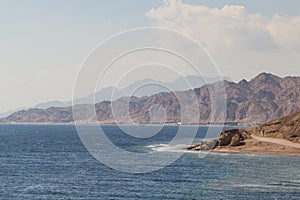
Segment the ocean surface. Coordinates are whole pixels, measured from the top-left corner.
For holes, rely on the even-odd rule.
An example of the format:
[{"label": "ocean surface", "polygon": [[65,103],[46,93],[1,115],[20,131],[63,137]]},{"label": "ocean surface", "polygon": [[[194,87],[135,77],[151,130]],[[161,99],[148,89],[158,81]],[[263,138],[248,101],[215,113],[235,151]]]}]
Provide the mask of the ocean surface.
[{"label": "ocean surface", "polygon": [[[256,199],[300,199],[300,157],[294,156],[235,154],[211,153],[204,157],[195,152],[185,153],[175,162],[161,169],[149,173],[135,174],[118,171],[106,166],[97,160],[86,150],[79,137],[74,126],[70,125],[0,125],[0,199],[136,199]],[[174,126],[166,126],[156,135],[147,139],[139,139],[125,134],[116,126],[104,126],[103,130],[114,144],[125,150],[138,153],[161,152],[182,153],[183,146],[169,146],[168,143],[176,134],[178,127]],[[206,134],[207,127],[199,127],[197,137],[194,142],[198,142]],[[184,127],[184,131],[189,132],[192,127]],[[217,137],[218,133],[210,137]],[[132,162],[132,168],[136,167]]]}]

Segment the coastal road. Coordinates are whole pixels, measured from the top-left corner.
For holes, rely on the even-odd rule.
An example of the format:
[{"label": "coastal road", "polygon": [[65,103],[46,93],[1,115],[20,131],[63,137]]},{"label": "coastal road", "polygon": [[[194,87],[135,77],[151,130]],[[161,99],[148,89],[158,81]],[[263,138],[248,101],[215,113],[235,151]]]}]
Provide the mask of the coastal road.
[{"label": "coastal road", "polygon": [[285,146],[296,148],[300,148],[300,144],[298,143],[294,143],[290,141],[284,139],[270,138],[266,137],[262,137],[254,136],[252,134],[252,138],[259,141],[265,142],[272,143],[280,145]]}]

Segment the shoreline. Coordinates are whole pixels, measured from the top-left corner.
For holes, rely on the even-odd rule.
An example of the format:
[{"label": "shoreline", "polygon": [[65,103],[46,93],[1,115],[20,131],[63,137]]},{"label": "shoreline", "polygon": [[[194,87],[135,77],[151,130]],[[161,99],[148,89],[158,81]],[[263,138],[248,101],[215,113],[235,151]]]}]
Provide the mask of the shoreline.
[{"label": "shoreline", "polygon": [[96,123],[90,122],[92,123],[82,123],[66,122],[59,123],[45,122],[20,122],[16,123],[0,123],[0,125],[92,125],[111,126],[135,126],[139,127],[156,126],[188,126],[192,127],[196,126],[201,127],[221,127],[219,126],[228,127],[250,127],[254,125],[240,125],[216,124],[197,124],[199,125],[193,124],[179,124],[175,123],[159,124],[138,124],[140,125],[134,124],[110,124],[112,123],[103,124],[95,122]]},{"label": "shoreline", "polygon": [[[292,156],[300,156],[300,148],[295,148],[287,146],[257,140],[257,139],[252,138],[250,139],[245,140],[245,145],[232,147],[233,146],[218,147],[214,149],[209,151],[209,152],[216,153],[220,153],[241,154],[248,154],[267,155],[271,155]],[[14,124],[6,123],[2,123],[1,125],[75,125],[75,123],[12,123]],[[169,124],[165,126],[191,126],[206,127],[211,125],[174,125]],[[96,125],[100,125],[96,123],[92,123],[90,124],[77,124],[81,126]],[[118,124],[99,124],[102,126],[115,126]],[[123,124],[120,126],[133,126],[135,125]],[[228,125],[225,127],[233,127]],[[157,125],[150,125],[153,126],[159,126]]]},{"label": "shoreline", "polygon": [[[270,155],[293,156],[300,156],[300,148],[293,147],[282,145],[261,140],[257,138],[245,139],[245,144],[240,146],[229,146],[217,147],[213,150],[209,150],[209,152],[216,153],[229,153],[236,154],[234,153],[243,154],[249,154],[266,155]],[[160,125],[156,124],[146,125],[119,124],[108,124],[88,123],[81,124],[76,124],[82,126],[96,125],[105,126],[146,126],[187,126],[185,127],[191,126],[206,127],[211,126],[215,126],[217,127],[221,125],[186,125],[170,124]],[[73,123],[0,123],[0,125],[58,125],[77,125],[72,122]],[[225,127],[235,127],[237,126],[223,125]],[[297,144],[299,143],[294,143]]]},{"label": "shoreline", "polygon": [[245,145],[233,147],[218,147],[212,150],[211,151],[211,152],[218,153],[241,153],[254,154],[275,155],[283,155],[300,156],[300,148],[296,148],[277,144],[263,141],[259,141],[255,139],[249,139],[245,140]]}]

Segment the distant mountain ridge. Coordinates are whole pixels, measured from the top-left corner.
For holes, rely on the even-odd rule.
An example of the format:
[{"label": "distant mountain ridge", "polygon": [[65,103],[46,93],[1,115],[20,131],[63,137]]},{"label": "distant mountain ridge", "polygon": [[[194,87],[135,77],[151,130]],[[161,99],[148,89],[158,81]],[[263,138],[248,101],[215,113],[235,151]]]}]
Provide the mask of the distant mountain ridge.
[{"label": "distant mountain ridge", "polygon": [[[247,124],[251,125],[264,123],[300,110],[300,77],[287,77],[283,78],[267,73],[261,73],[256,77],[249,81],[243,80],[237,83],[227,81],[223,81],[227,97],[226,102],[227,106],[226,115],[226,123]],[[175,95],[179,95],[188,100],[192,93],[196,93],[200,107],[199,108],[201,114],[199,119],[192,113],[185,113],[188,117],[187,124],[208,124],[212,115],[212,111],[210,107],[211,103],[209,91],[209,86],[218,89],[216,86],[221,83],[214,83],[190,90],[175,92],[161,92],[150,96],[140,97],[126,97],[115,100],[113,105],[122,105],[125,101],[129,100],[129,109],[131,117],[135,123],[150,123],[149,109],[155,104],[160,104],[165,108],[167,116],[165,122],[174,123],[181,122],[181,109],[178,101]],[[34,122],[52,123],[73,122],[72,107],[65,107],[61,108],[53,107],[47,109],[31,109],[14,113],[8,117],[0,120],[1,123],[21,122],[36,123]],[[98,121],[101,123],[115,123],[112,113],[110,101],[103,101],[95,105]],[[81,113],[80,117],[80,121],[85,122],[90,122],[91,118],[91,113],[94,107],[89,104],[76,106],[76,109]],[[121,123],[131,123],[126,117]],[[189,107],[198,106],[192,103]]]},{"label": "distant mountain ridge", "polygon": [[[207,83],[212,83],[219,80],[232,80],[227,77],[202,77],[194,75],[190,75],[185,77],[180,76],[175,80],[171,82],[165,82],[149,79],[137,81],[121,89],[118,89],[114,87],[107,87],[103,88],[94,94],[89,95],[85,97],[79,98],[74,100],[74,105],[79,104],[90,104],[94,103],[94,96],[96,104],[97,102],[115,100],[121,97],[131,96],[133,91],[135,97],[149,96],[156,93],[163,92],[168,92],[168,88],[178,91],[183,90],[187,90],[193,88],[200,87]],[[26,108],[25,107],[16,109],[2,113],[0,113],[0,118],[6,117],[15,112],[32,108],[45,109],[52,107],[65,107],[72,106],[72,101],[68,101],[64,102],[62,101],[55,100],[46,102],[39,103],[32,107]],[[143,90],[139,90],[135,91],[135,89],[148,83],[156,83],[156,87],[154,84],[147,87]],[[158,85],[166,86],[164,87],[159,87]],[[187,82],[191,85],[187,85],[186,83]]]}]

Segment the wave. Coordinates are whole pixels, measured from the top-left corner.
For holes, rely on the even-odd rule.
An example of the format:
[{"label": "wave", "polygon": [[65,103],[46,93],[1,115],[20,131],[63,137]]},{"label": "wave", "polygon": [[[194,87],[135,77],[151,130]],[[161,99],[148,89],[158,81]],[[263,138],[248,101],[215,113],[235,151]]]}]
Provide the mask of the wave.
[{"label": "wave", "polygon": [[292,181],[281,181],[268,183],[262,184],[258,184],[252,183],[254,184],[248,183],[250,184],[245,184],[231,185],[237,188],[247,188],[248,190],[252,189],[267,190],[273,189],[275,190],[279,188],[281,189],[286,188],[295,189],[299,189],[300,187],[300,185],[299,181],[295,181],[291,180]]},{"label": "wave", "polygon": [[194,154],[206,154],[210,152],[204,151],[191,151],[184,149],[189,146],[191,145],[189,145],[184,143],[180,144],[175,144],[171,145],[169,144],[162,143],[158,144],[154,144],[148,145],[145,147],[151,151],[162,152],[185,153]]},{"label": "wave", "polygon": [[183,148],[185,148],[189,145],[183,144],[178,144],[174,145],[166,144],[160,143],[162,144],[155,144],[147,145],[146,147],[150,149],[152,151],[169,152],[184,152],[187,151]]}]

